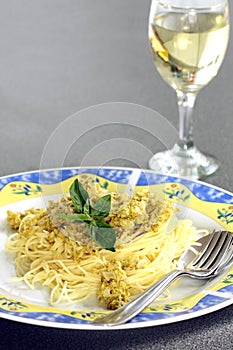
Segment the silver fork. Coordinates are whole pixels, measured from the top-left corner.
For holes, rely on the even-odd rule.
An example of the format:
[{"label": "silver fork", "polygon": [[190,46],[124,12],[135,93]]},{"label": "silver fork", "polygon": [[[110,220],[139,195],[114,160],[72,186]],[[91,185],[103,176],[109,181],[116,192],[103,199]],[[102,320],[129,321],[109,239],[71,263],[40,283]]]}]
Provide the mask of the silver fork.
[{"label": "silver fork", "polygon": [[232,244],[233,238],[233,233],[225,231],[212,232],[213,233],[199,239],[196,244],[186,251],[181,257],[178,262],[178,268],[172,271],[134,299],[117,310],[113,311],[106,315],[96,318],[92,323],[96,325],[105,325],[106,327],[119,325],[128,321],[138,314],[163,292],[169,286],[178,278],[182,276],[187,276],[198,279],[206,279],[214,277],[230,267],[233,262],[233,248]]}]

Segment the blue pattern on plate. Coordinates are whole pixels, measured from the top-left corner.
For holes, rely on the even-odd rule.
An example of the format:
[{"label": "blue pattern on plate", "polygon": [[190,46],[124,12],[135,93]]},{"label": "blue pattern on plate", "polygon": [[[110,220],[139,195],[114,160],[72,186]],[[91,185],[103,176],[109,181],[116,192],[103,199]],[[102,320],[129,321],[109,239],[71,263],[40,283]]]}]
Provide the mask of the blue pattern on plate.
[{"label": "blue pattern on plate", "polygon": [[[132,169],[122,168],[119,169],[115,168],[63,168],[65,169],[44,170],[7,176],[0,179],[0,191],[7,183],[18,181],[31,182],[45,184],[53,184],[67,179],[81,173],[95,174],[111,181],[124,184],[128,183],[130,176],[133,172]],[[139,178],[137,185],[140,186],[152,185],[171,182],[184,184],[197,198],[206,201],[233,204],[233,195],[223,190],[215,188],[210,185],[180,178],[158,174],[148,171],[142,171]]]},{"label": "blue pattern on plate", "polygon": [[26,182],[30,182],[44,184],[53,184],[58,182],[63,181],[69,178],[82,173],[94,174],[98,176],[101,176],[106,179],[114,182],[121,183],[128,183],[129,177],[133,171],[126,169],[117,169],[105,168],[107,169],[99,168],[69,168],[65,169],[58,170],[60,169],[50,170],[44,170],[13,175],[8,176],[0,178],[0,190],[6,185],[11,182],[21,181]]},{"label": "blue pattern on plate", "polygon": [[3,310],[0,309],[1,313],[13,316],[20,317],[25,319],[42,321],[49,322],[65,323],[72,324],[86,324],[88,323],[84,320],[80,319],[73,318],[75,317],[54,313],[44,312],[46,313],[40,312],[15,312]]},{"label": "blue pattern on plate", "polygon": [[[207,295],[201,299],[193,308],[179,312],[165,312],[141,313],[132,319],[129,323],[134,323],[147,322],[173,318],[180,316],[194,313],[203,310],[203,311],[220,304],[226,300],[226,299],[219,296],[211,295]],[[40,321],[61,323],[72,324],[85,324],[83,325],[91,324],[91,322],[85,319],[85,312],[83,315],[83,319],[79,319],[71,316],[49,312],[16,312],[0,309],[0,312],[8,315],[25,318],[26,319],[31,319]],[[223,293],[225,292],[229,293],[233,293],[233,286],[229,285],[219,290]]]},{"label": "blue pattern on plate", "polygon": [[175,183],[180,183],[184,185],[199,199],[205,201],[214,202],[218,202],[232,204],[233,202],[233,195],[224,191],[220,189],[215,188],[208,184],[201,183],[190,180],[179,178],[173,176],[169,176],[157,174],[150,172],[142,171],[142,172],[137,185],[142,186],[153,185],[157,184],[174,182]]}]

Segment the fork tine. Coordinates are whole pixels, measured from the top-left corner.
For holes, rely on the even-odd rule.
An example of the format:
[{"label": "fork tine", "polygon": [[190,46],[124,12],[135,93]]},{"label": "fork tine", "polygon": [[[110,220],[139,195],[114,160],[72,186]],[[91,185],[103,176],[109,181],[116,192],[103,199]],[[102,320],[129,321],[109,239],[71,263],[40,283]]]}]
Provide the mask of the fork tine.
[{"label": "fork tine", "polygon": [[223,262],[224,262],[224,260],[228,254],[229,252],[229,248],[232,244],[232,240],[233,236],[232,234],[228,232],[225,238],[225,240],[222,247],[220,248],[219,253],[214,261],[214,259],[211,259],[213,260],[209,262],[209,268],[213,269],[217,269],[219,265]]},{"label": "fork tine", "polygon": [[[214,247],[219,239],[220,235],[221,237],[221,232],[214,232],[210,235],[206,237],[206,238],[208,237],[208,241],[203,243],[204,247],[201,251],[192,262],[191,265],[196,268],[200,268],[201,265],[202,267],[203,262],[207,260],[205,259],[208,258]],[[203,238],[205,239],[205,237]]]},{"label": "fork tine", "polygon": [[227,253],[233,237],[231,233],[224,231],[225,232],[215,233],[213,234],[213,238],[209,243],[207,248],[205,251],[197,261],[195,261],[195,266],[194,264],[192,265],[196,267],[194,268],[211,269],[216,269],[222,261]]},{"label": "fork tine", "polygon": [[221,234],[214,236],[214,237],[209,247],[208,251],[198,265],[199,268],[210,268],[211,264],[214,262],[223,246],[226,239],[226,232],[221,232]]}]

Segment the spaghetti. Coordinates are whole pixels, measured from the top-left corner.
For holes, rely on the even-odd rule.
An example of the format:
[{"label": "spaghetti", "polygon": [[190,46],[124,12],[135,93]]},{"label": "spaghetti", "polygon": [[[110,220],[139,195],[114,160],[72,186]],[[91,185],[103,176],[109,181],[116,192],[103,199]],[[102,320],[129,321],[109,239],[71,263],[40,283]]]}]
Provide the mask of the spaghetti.
[{"label": "spaghetti", "polygon": [[[157,220],[142,230],[139,235],[128,231],[128,227],[125,222],[131,218],[124,216],[124,225],[120,226],[122,214],[122,209],[111,214],[107,220],[117,222],[122,229],[118,241],[116,252],[112,252],[90,244],[84,244],[64,235],[54,222],[51,212],[56,206],[53,202],[48,209],[30,209],[23,213],[15,213],[8,210],[8,220],[11,227],[18,231],[10,235],[7,242],[7,251],[16,254],[15,265],[18,280],[22,280],[33,290],[38,284],[50,289],[50,304],[55,305],[63,301],[75,303],[94,295],[98,297],[100,304],[110,309],[115,309],[127,302],[134,296],[146,289],[153,283],[176,266],[176,261],[179,257],[196,239],[197,231],[190,220],[182,220],[167,234],[167,227],[168,223],[175,211],[170,202],[156,202],[162,209],[157,212]],[[127,211],[127,206],[132,209],[132,201],[138,200],[142,201],[146,194],[140,193],[130,199],[124,209]],[[146,207],[144,204],[138,212],[145,216]],[[149,202],[150,214],[154,211]],[[136,221],[139,225],[139,216]]]}]

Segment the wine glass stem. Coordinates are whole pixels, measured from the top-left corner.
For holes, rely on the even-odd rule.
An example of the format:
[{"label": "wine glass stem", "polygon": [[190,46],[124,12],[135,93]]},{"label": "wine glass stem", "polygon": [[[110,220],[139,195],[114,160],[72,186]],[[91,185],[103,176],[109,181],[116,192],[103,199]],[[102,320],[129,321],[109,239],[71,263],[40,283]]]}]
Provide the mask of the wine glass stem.
[{"label": "wine glass stem", "polygon": [[179,114],[179,137],[178,146],[184,150],[186,150],[194,146],[193,135],[193,110],[195,102],[197,96],[197,92],[185,92],[178,90],[177,93],[178,102]]}]

